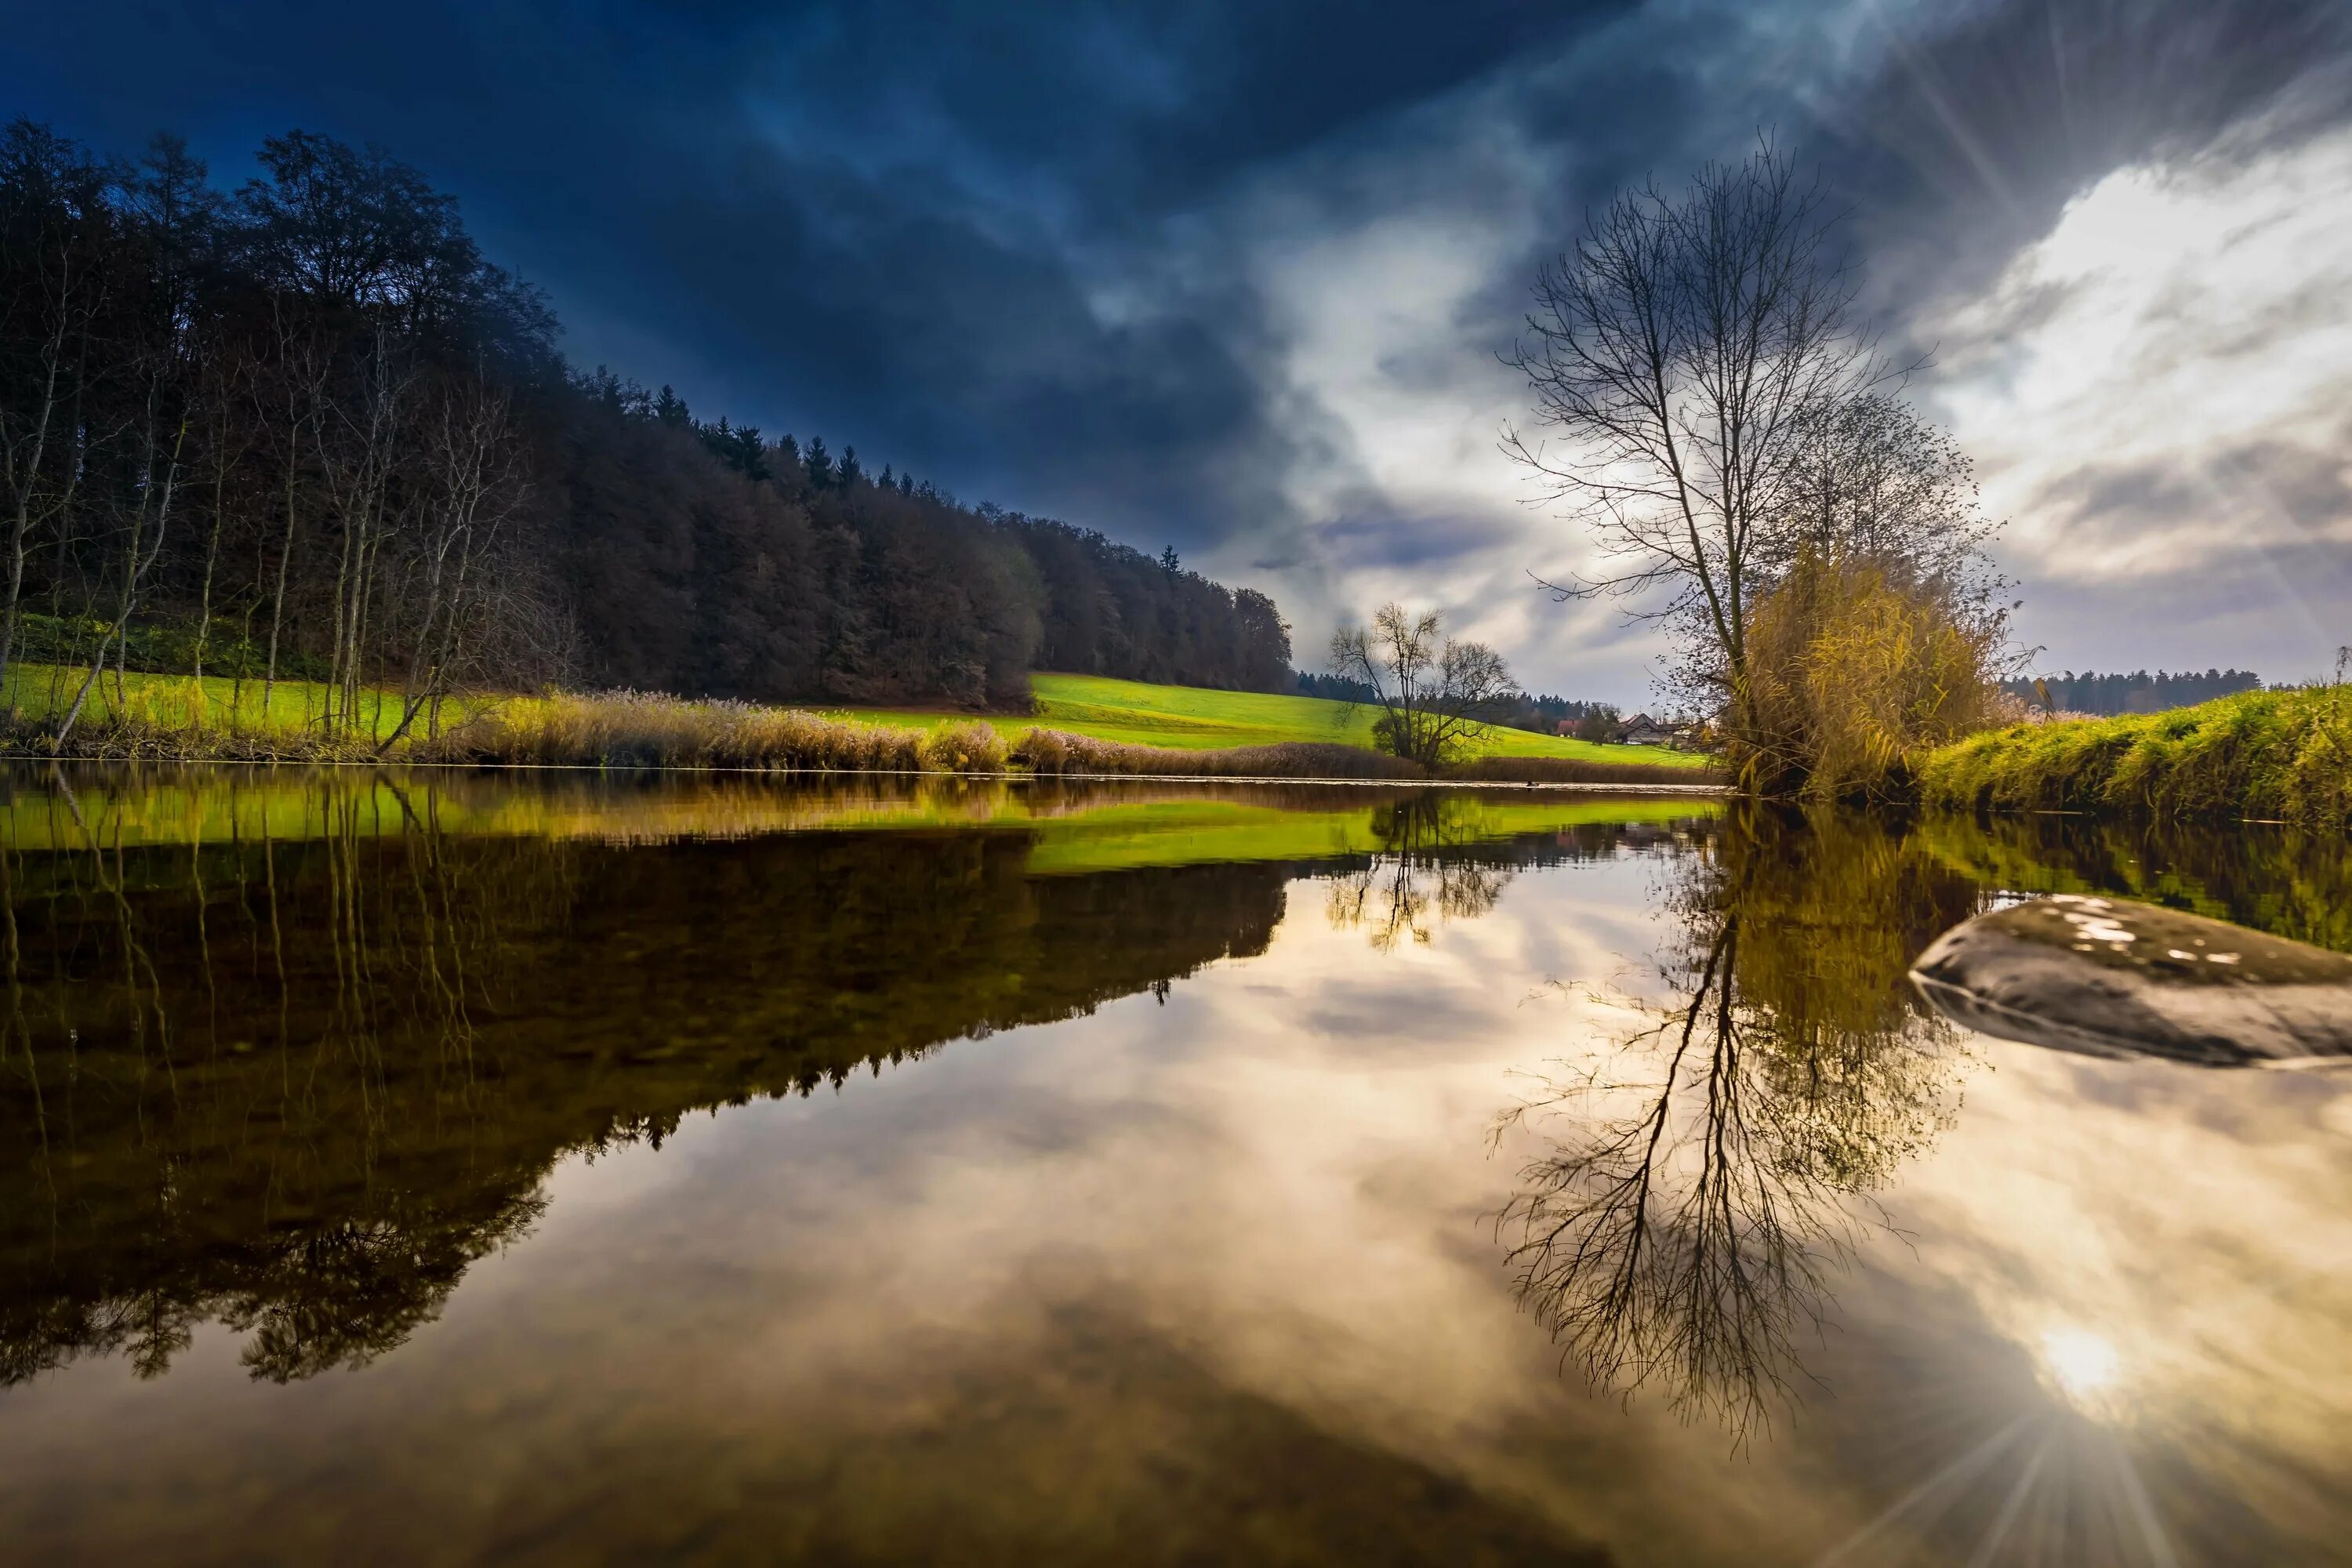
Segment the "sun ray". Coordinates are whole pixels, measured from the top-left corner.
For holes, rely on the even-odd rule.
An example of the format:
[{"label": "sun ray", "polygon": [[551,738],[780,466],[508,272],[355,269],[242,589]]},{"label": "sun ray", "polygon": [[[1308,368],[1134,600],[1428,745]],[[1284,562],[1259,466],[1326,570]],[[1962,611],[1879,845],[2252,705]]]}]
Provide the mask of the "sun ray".
[{"label": "sun ray", "polygon": [[1878,1536],[1886,1528],[1938,1492],[1956,1489],[1985,1469],[2027,1427],[2032,1417],[2021,1414],[1974,1447],[1933,1473],[1854,1534],[1816,1560],[1816,1568],[1829,1568]]}]

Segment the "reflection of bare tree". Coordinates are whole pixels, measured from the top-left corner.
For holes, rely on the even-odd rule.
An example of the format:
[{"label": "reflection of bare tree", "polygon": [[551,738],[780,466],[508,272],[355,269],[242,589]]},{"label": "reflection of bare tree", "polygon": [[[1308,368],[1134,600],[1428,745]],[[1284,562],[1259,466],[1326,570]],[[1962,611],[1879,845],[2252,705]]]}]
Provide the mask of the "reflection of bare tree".
[{"label": "reflection of bare tree", "polygon": [[1521,1171],[1522,1187],[1498,1217],[1507,1264],[1521,1299],[1593,1385],[1625,1394],[1656,1385],[1682,1415],[1717,1415],[1742,1439],[1805,1379],[1799,1351],[1827,1309],[1829,1279],[1845,1262],[1871,1210],[1869,1194],[1951,1118],[1958,1056],[1949,1029],[1916,1013],[1901,979],[1913,929],[1947,921],[1973,893],[1956,879],[1936,877],[1901,838],[1833,819],[1790,825],[1769,817],[1733,820],[1713,856],[1693,857],[1671,901],[1684,930],[1663,971],[1675,995],[1594,1063],[1554,1079],[1503,1118],[1497,1131],[1541,1122],[1551,1145]]},{"label": "reflection of bare tree", "polygon": [[1379,808],[1371,825],[1381,848],[1333,882],[1327,897],[1327,911],[1333,926],[1365,929],[1373,946],[1385,952],[1404,940],[1425,945],[1433,939],[1432,915],[1449,920],[1478,917],[1491,910],[1513,875],[1511,867],[1475,859],[1463,853],[1474,837],[1460,812],[1448,810],[1453,801],[1419,796]]},{"label": "reflection of bare tree", "polygon": [[1678,1408],[1710,1405],[1739,1429],[1768,1416],[1771,1398],[1785,1393],[1796,1332],[1818,1321],[1826,1267],[1848,1245],[1846,1220],[1811,1163],[1787,1158],[1774,1095],[1756,1079],[1732,979],[1741,932],[1733,919],[1708,946],[1690,997],[1624,1043],[1638,1062],[1662,1061],[1655,1080],[1644,1085],[1599,1072],[1580,1082],[1549,1084],[1543,1094],[1507,1114],[1511,1122],[1570,1106],[1586,1112],[1580,1135],[1529,1164],[1502,1219],[1515,1235],[1506,1256],[1523,1300],[1595,1384],[1631,1391],[1656,1380],[1666,1384]]}]

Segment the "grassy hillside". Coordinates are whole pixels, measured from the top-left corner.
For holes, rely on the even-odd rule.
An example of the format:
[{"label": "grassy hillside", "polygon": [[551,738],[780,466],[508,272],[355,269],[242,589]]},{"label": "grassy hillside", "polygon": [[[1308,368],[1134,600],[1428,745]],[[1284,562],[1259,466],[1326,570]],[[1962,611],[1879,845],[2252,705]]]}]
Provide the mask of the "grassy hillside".
[{"label": "grassy hillside", "polygon": [[1919,766],[1920,794],[1930,805],[2001,811],[2059,811],[2183,818],[2278,820],[2333,830],[2352,826],[2352,686],[2249,693],[2157,714],[2020,725],[1978,735],[1930,753]]},{"label": "grassy hillside", "polygon": [[[1334,742],[1370,747],[1373,710],[1323,699],[1158,685],[1086,676],[1043,674],[1032,678],[1039,711],[1033,717],[996,717],[988,721],[1009,738],[1038,725],[1118,742],[1176,749],[1206,749],[1304,742]],[[1701,767],[1705,759],[1663,748],[1603,745],[1504,728],[1485,730],[1476,753],[1481,756],[1555,757],[1600,762]],[[961,716],[901,710],[825,710],[831,716],[873,722],[926,726]]]},{"label": "grassy hillside", "polygon": [[[975,719],[967,713],[871,709],[818,710],[839,741],[880,740],[874,729],[929,733],[982,721],[1011,744],[1033,729],[1051,729],[1121,745],[1171,752],[1318,745],[1370,748],[1373,715],[1370,710],[1313,698],[1153,685],[1092,677],[1045,675],[1035,678],[1036,714]],[[462,746],[444,747],[442,760],[660,763],[688,760],[667,732],[717,722],[783,724],[792,711],[682,703],[661,698],[623,699],[619,722],[645,743],[611,750],[620,738],[579,733],[583,707],[614,707],[609,700],[518,695],[454,700],[444,706],[445,729],[476,716],[499,733],[478,757]],[[136,755],[228,754],[187,743],[199,725],[217,739],[235,730],[294,742],[316,736],[327,689],[315,681],[280,680],[264,713],[260,682],[131,671],[123,677],[119,700],[111,671],[94,688],[80,727],[86,736],[118,720],[143,737]],[[1615,766],[1662,766],[1698,776],[1706,759],[1661,748],[1600,745],[1503,728],[1483,730],[1473,754],[1482,760],[1566,760]],[[85,671],[54,665],[16,664],[7,673],[0,700],[32,727],[47,726],[69,704]],[[399,722],[398,693],[363,693],[374,737],[387,736]],[[365,757],[373,751],[366,741],[313,742],[316,755]],[[764,765],[764,759],[714,756],[700,761]],[[857,767],[886,765],[869,759],[836,764]]]}]

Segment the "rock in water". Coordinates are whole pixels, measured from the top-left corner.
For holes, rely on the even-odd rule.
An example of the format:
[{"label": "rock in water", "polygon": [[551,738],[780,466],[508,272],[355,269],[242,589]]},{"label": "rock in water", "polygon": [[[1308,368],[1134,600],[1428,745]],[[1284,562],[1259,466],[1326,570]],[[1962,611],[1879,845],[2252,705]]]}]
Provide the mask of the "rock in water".
[{"label": "rock in water", "polygon": [[1980,916],[1943,934],[1916,961],[1911,979],[1940,1013],[1971,1028],[2004,1038],[2107,1057],[2155,1056],[2211,1066],[2281,1065],[2352,1058],[2352,957],[2165,908],[2095,897],[2058,894]]}]

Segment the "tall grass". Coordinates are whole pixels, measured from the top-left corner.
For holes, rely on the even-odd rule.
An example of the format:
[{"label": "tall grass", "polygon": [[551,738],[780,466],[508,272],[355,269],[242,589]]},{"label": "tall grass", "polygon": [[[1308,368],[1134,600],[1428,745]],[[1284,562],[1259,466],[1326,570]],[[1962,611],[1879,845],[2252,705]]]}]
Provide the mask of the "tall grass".
[{"label": "tall grass", "polygon": [[1349,745],[1322,742],[1291,742],[1199,751],[1181,751],[1102,740],[1047,728],[1036,728],[1023,735],[1012,758],[1039,775],[1097,774],[1314,778],[1427,779],[1428,772],[1409,762]]},{"label": "tall grass", "polygon": [[16,710],[0,710],[0,757],[67,758],[113,762],[162,761],[223,763],[331,763],[368,761],[377,756],[376,744],[358,738],[303,728],[173,722],[173,715],[161,718],[134,692],[122,710],[98,709],[74,730],[61,748],[56,741],[54,721]]},{"label": "tall grass", "polygon": [[2299,690],[2249,692],[2158,714],[2021,725],[1978,735],[1930,753],[1918,764],[1918,789],[1927,803],[1968,809],[2084,812],[2162,818],[2277,820],[2332,832],[2352,828],[2352,684]]},{"label": "tall grass", "polygon": [[1723,784],[1723,775],[1710,765],[1675,765],[1550,757],[1500,756],[1475,759],[1451,771],[1454,777],[1483,782],[1536,784],[1579,784],[1706,787]]},{"label": "tall grass", "polygon": [[722,700],[689,701],[656,694],[622,691],[593,695],[562,694],[509,702],[481,711],[432,741],[417,742],[404,753],[411,760],[510,764],[736,768],[784,771],[1003,773],[1006,763],[1006,746],[992,728],[977,722],[948,723],[928,732],[829,720],[809,712]]}]

